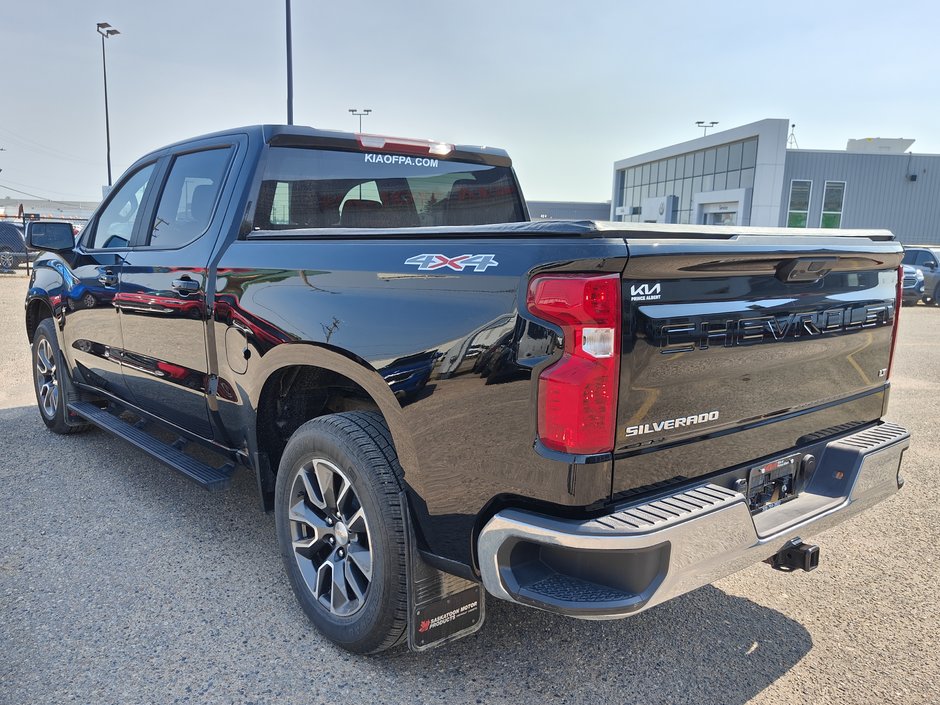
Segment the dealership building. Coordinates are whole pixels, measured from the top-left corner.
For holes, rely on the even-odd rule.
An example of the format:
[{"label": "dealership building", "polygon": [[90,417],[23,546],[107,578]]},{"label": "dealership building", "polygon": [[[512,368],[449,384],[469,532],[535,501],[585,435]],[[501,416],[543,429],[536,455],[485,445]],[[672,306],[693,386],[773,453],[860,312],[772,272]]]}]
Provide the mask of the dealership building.
[{"label": "dealership building", "polygon": [[526,201],[531,221],[546,220],[596,220],[603,221],[609,219],[610,207],[610,202],[585,202],[563,201]]},{"label": "dealership building", "polygon": [[839,228],[882,228],[892,230],[903,243],[940,243],[940,155],[916,154],[908,151],[915,140],[874,138],[849,140],[844,150],[806,150],[787,148],[790,123],[785,119],[767,119],[615,162],[610,218],[615,221],[664,223]]}]

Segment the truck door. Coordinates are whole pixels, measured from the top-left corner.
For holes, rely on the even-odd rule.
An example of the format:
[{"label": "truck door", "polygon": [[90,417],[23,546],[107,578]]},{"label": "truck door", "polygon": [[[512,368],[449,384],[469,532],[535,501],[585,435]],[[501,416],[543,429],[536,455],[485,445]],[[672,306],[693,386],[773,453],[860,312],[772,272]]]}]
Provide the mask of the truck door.
[{"label": "truck door", "polygon": [[64,307],[65,323],[62,329],[62,342],[65,355],[82,380],[126,400],[128,395],[121,368],[123,349],[120,318],[114,300],[118,290],[119,277],[134,233],[140,228],[156,166],[156,162],[140,166],[113,189],[105,206],[86,228],[81,241],[71,257],[59,263],[64,286]]},{"label": "truck door", "polygon": [[206,341],[207,308],[205,291],[207,266],[220,229],[220,218],[213,219],[234,151],[230,143],[211,143],[200,149],[172,155],[151,218],[125,259],[116,305],[122,312],[124,347],[123,369],[125,381],[137,406],[204,438],[212,435],[206,396],[210,386]]}]

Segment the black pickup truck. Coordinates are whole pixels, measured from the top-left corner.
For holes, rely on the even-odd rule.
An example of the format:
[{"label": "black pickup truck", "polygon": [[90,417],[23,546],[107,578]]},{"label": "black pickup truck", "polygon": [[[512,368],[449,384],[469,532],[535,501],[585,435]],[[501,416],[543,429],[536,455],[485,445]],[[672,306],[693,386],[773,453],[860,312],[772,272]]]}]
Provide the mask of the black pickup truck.
[{"label": "black pickup truck", "polygon": [[42,250],[30,282],[24,315],[41,418],[57,434],[98,426],[128,441],[210,490],[225,488],[239,467],[254,475],[263,508],[273,510],[286,572],[304,612],[329,639],[353,652],[377,652],[403,641],[420,650],[468,634],[483,623],[485,595],[580,618],[601,619],[629,616],[762,560],[784,570],[815,568],[820,553],[806,538],[897,492],[908,432],[884,420],[900,302],[901,248],[889,233],[574,222],[529,222],[510,160],[503,150],[280,126],[253,126],[185,141],[146,155],[130,168],[97,210],[78,241],[50,224],[27,238]]}]

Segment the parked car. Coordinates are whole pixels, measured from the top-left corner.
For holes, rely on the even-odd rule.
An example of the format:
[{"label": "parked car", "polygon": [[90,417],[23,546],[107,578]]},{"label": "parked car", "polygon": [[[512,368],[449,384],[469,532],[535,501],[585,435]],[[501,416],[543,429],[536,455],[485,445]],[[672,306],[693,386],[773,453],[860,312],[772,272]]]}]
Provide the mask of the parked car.
[{"label": "parked car", "polygon": [[884,420],[895,346],[902,248],[887,231],[758,229],[641,223],[529,222],[510,158],[503,150],[280,126],[253,126],[180,142],[143,157],[116,183],[75,244],[67,228],[50,229],[27,292],[25,314],[39,415],[51,431],[62,435],[95,425],[145,451],[208,490],[228,487],[236,464],[253,474],[263,507],[272,510],[284,571],[305,614],[331,641],[356,653],[375,653],[405,641],[417,651],[445,643],[480,628],[487,596],[582,619],[626,618],[762,560],[786,571],[815,569],[820,553],[807,539],[898,492],[908,431]]},{"label": "parked car", "polygon": [[922,270],[909,264],[903,264],[902,299],[904,305],[913,305],[922,300],[925,295],[925,278]]},{"label": "parked car", "polygon": [[21,226],[10,222],[0,222],[0,271],[9,271],[14,269],[27,261],[28,254]]},{"label": "parked car", "polygon": [[922,272],[924,279],[924,293],[922,299],[925,303],[931,303],[935,305],[940,305],[940,263],[940,245],[911,245],[904,247],[903,263],[915,267]]}]

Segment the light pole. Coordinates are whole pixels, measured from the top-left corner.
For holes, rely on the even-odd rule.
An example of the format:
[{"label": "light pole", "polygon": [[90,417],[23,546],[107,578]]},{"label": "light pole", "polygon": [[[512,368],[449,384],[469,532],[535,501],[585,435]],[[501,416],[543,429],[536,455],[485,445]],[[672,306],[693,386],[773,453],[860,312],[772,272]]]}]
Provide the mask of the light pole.
[{"label": "light pole", "polygon": [[353,116],[358,116],[359,120],[359,133],[362,133],[362,117],[368,115],[373,111],[370,109],[364,109],[360,111],[356,108],[352,108],[348,110]]},{"label": "light pole", "polygon": [[293,91],[292,68],[292,40],[291,17],[291,4],[290,0],[285,0],[286,24],[286,44],[287,66],[287,125],[293,125]]},{"label": "light pole", "polygon": [[121,33],[106,22],[99,22],[97,25],[97,31],[101,36],[103,73],[104,83],[104,94],[105,110],[106,132],[107,165],[108,175],[108,186],[112,186],[111,155],[110,138],[109,115],[106,64],[105,39]]},{"label": "light pole", "polygon": [[707,130],[720,123],[716,121],[711,121],[706,123],[705,121],[695,121],[697,126],[703,129],[703,136],[707,135]]},{"label": "light pole", "polygon": [[[347,111],[354,116],[357,116],[359,119],[359,133],[362,134],[362,120],[363,116],[369,115],[372,111],[371,109],[364,109],[360,111],[356,108],[351,108]],[[359,198],[362,199],[362,186],[360,182],[359,189]]]}]

